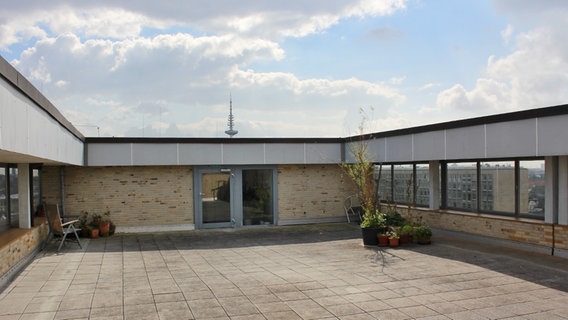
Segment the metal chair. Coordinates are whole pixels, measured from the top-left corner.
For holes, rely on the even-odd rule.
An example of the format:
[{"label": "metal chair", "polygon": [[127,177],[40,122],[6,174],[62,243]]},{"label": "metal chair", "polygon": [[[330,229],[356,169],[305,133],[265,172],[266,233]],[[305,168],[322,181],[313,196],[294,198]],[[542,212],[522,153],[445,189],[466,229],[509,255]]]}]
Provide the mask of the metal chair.
[{"label": "metal chair", "polygon": [[[46,241],[48,244],[50,240],[56,237],[61,237],[61,241],[58,248],[59,252],[66,239],[67,240],[76,240],[76,241],[80,248],[82,248],[79,237],[77,231],[79,230],[74,225],[80,221],[77,219],[68,221],[63,223],[59,211],[59,205],[46,204],[44,207],[47,219],[50,232]],[[72,235],[75,239],[73,237],[67,238],[68,235]]]},{"label": "metal chair", "polygon": [[355,195],[351,195],[346,198],[344,202],[344,208],[348,223],[352,222],[351,221],[350,216],[353,216],[353,218],[357,218],[359,222],[362,221],[361,212],[361,208],[359,204],[357,202],[357,196]]}]

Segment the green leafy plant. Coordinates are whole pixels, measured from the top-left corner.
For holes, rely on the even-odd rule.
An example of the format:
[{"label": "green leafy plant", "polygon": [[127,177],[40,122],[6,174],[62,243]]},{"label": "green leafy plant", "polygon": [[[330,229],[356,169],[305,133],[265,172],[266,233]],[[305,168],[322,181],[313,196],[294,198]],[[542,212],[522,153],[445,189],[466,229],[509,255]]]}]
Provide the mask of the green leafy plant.
[{"label": "green leafy plant", "polygon": [[396,239],[400,238],[399,234],[394,230],[391,230],[388,234],[389,239]]},{"label": "green leafy plant", "polygon": [[403,235],[414,235],[415,228],[411,225],[405,224],[407,225],[402,226],[400,230],[400,234]]},{"label": "green leafy plant", "polygon": [[432,235],[432,231],[429,227],[425,226],[418,226],[414,228],[414,233],[417,238],[430,238]]},{"label": "green leafy plant", "polygon": [[[358,141],[351,141],[351,153],[353,160],[351,163],[343,162],[339,165],[343,171],[351,180],[355,185],[357,189],[357,197],[364,212],[361,227],[374,226],[383,218],[380,212],[380,202],[378,193],[378,189],[382,167],[380,165],[378,175],[375,175],[375,165],[372,158],[368,153],[368,140],[362,138]],[[360,137],[362,137],[367,119],[362,109],[360,109],[362,120],[359,126]]]},{"label": "green leafy plant", "polygon": [[383,228],[387,226],[386,221],[385,215],[377,210],[374,213],[366,212],[365,213],[363,221],[361,223],[361,227],[368,228]]}]

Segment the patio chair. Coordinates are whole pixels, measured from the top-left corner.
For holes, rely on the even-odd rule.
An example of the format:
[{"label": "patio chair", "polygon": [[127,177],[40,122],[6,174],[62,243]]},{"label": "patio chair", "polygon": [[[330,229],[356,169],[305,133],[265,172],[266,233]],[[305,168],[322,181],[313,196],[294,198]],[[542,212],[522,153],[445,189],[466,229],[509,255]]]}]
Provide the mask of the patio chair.
[{"label": "patio chair", "polygon": [[[48,204],[44,206],[49,228],[49,234],[47,239],[46,244],[51,240],[55,238],[62,238],[57,251],[61,251],[60,250],[66,240],[71,240],[76,241],[80,248],[82,248],[79,237],[77,231],[79,230],[74,225],[80,221],[77,219],[64,222],[63,223],[59,211],[59,206],[57,205]],[[71,235],[69,239],[67,235]]]},{"label": "patio chair", "polygon": [[352,222],[351,221],[350,216],[351,216],[356,219],[359,219],[356,221],[360,222],[362,221],[361,212],[361,208],[359,204],[358,205],[357,196],[355,195],[351,195],[346,198],[344,202],[344,208],[348,223]]}]

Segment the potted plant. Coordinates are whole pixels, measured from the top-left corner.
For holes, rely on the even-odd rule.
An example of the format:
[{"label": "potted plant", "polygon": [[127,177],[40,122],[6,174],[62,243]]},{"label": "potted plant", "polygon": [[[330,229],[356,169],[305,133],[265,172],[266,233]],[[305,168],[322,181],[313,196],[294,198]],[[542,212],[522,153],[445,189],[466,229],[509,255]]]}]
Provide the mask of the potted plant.
[{"label": "potted plant", "polygon": [[90,228],[90,237],[93,238],[97,238],[100,234],[99,227],[100,221],[101,223],[102,217],[98,214],[91,214],[90,217],[89,230]]},{"label": "potted plant", "polygon": [[399,246],[399,242],[400,238],[399,234],[394,230],[392,230],[388,233],[389,245],[391,247],[395,247]]},{"label": "potted plant", "polygon": [[90,237],[90,225],[89,216],[88,212],[84,211],[83,210],[79,216],[79,220],[80,236],[85,238]]},{"label": "potted plant", "polygon": [[422,244],[430,244],[431,242],[432,231],[429,227],[425,226],[419,226],[415,228],[414,233],[417,239],[417,243]]},{"label": "potted plant", "polygon": [[377,236],[378,241],[378,245],[382,247],[385,247],[389,245],[389,237],[388,232],[384,231],[386,232],[380,232]]},{"label": "potted plant", "polygon": [[406,224],[400,228],[400,244],[403,245],[412,243],[413,240],[414,228],[413,226]]},{"label": "potted plant", "polygon": [[[380,202],[378,190],[380,182],[382,165],[379,165],[378,175],[375,171],[376,165],[372,160],[372,156],[368,153],[368,142],[362,139],[359,141],[353,141],[349,145],[352,158],[350,162],[341,162],[340,167],[353,183],[357,191],[356,195],[364,214],[363,215],[361,225],[364,245],[377,245],[377,234],[387,225],[384,214],[380,213]],[[363,118],[359,126],[359,131],[364,132],[367,117],[363,114],[363,110],[359,110],[362,114]]]},{"label": "potted plant", "polygon": [[110,232],[111,221],[110,216],[110,211],[106,210],[108,211],[104,212],[102,216],[100,216],[99,227],[99,231],[101,236],[109,236]]},{"label": "potted plant", "polygon": [[361,226],[363,241],[364,245],[377,245],[378,243],[377,235],[385,232],[386,228],[386,221],[383,214],[377,210],[373,212],[365,212],[363,219],[360,226]]}]

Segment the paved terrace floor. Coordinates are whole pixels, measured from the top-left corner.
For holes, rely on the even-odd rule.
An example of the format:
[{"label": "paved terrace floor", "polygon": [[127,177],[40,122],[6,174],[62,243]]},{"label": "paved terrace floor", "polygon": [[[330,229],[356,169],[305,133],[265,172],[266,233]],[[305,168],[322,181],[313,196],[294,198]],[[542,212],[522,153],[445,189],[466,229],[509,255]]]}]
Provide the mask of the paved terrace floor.
[{"label": "paved terrace floor", "polygon": [[415,245],[393,249],[363,248],[358,226],[343,224],[331,224],[230,230],[196,231],[147,235],[116,235],[112,237],[84,241],[84,250],[69,242],[59,255],[54,242],[32,262],[0,296],[0,319],[308,319],[568,319],[568,262],[564,259],[523,252],[436,235],[433,244],[428,246]]}]

